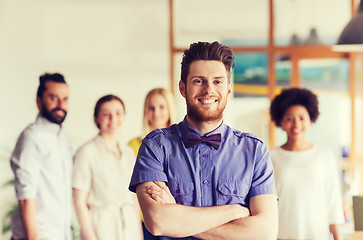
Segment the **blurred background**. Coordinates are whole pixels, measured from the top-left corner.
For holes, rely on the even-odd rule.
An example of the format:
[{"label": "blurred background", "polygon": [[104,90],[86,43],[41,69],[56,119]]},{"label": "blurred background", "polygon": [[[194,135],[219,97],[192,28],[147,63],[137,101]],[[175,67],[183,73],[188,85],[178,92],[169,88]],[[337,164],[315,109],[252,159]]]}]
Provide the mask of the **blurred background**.
[{"label": "blurred background", "polygon": [[[98,98],[111,93],[120,96],[126,104],[126,124],[120,140],[125,143],[141,134],[144,97],[149,90],[156,87],[166,87],[174,93],[177,105],[178,121],[182,120],[185,114],[185,103],[178,90],[182,52],[190,43],[198,41],[218,41],[233,48],[236,58],[236,65],[233,76],[234,89],[225,112],[225,122],[234,128],[257,135],[271,147],[280,146],[285,140],[284,133],[270,123],[268,111],[271,98],[284,87],[292,86],[309,88],[319,96],[321,116],[308,134],[311,141],[326,147],[333,151],[341,168],[342,197],[346,204],[346,221],[351,224],[350,197],[363,192],[359,174],[363,169],[362,73],[363,57],[359,49],[340,50],[333,48],[347,23],[357,13],[359,1],[349,0],[154,0],[0,0],[0,111],[0,227],[5,225],[7,212],[16,200],[13,187],[3,185],[13,178],[9,158],[20,132],[36,118],[38,111],[35,102],[39,76],[46,72],[58,72],[64,75],[70,89],[69,111],[63,127],[71,139],[74,150],[98,133],[93,121],[93,108]],[[0,234],[1,239],[9,239],[9,233]]]}]

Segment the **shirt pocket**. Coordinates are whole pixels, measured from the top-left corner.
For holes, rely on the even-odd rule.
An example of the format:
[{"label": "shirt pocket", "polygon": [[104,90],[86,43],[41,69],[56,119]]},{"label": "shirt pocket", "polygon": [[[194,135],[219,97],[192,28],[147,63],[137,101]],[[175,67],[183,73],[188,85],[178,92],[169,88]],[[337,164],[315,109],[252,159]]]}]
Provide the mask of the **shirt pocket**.
[{"label": "shirt pocket", "polygon": [[246,206],[249,204],[248,201],[249,198],[247,197],[249,192],[250,187],[249,183],[245,180],[220,180],[219,179],[217,189],[218,187],[218,196],[217,203],[218,205],[235,204],[240,204]]},{"label": "shirt pocket", "polygon": [[192,181],[190,180],[173,180],[169,181],[168,186],[177,203],[179,204],[191,206],[193,202],[194,190],[194,185]]}]

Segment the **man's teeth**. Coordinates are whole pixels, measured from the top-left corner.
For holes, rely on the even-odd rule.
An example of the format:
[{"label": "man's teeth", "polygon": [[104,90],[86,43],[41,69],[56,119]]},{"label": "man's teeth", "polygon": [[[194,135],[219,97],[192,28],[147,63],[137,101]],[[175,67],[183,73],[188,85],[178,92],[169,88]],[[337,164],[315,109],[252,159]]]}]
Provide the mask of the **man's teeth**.
[{"label": "man's teeth", "polygon": [[215,102],[215,100],[211,99],[205,99],[200,101],[203,103],[208,104]]}]

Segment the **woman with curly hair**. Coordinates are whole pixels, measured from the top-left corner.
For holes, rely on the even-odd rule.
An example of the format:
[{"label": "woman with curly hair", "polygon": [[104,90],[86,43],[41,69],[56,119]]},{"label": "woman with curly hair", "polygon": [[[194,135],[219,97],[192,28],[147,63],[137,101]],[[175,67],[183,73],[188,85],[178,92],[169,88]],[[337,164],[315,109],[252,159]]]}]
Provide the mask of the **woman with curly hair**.
[{"label": "woman with curly hair", "polygon": [[309,142],[306,138],[306,134],[309,128],[317,119],[319,115],[318,102],[317,96],[307,89],[289,88],[284,90],[272,100],[270,111],[271,120],[286,133],[287,139],[286,143],[279,147],[271,150],[271,157],[275,171],[275,177],[277,193],[280,199],[279,204],[279,226],[278,239],[298,239],[329,240],[332,234],[335,240],[339,239],[338,223],[339,224],[344,222],[337,165],[332,153],[324,148]]}]

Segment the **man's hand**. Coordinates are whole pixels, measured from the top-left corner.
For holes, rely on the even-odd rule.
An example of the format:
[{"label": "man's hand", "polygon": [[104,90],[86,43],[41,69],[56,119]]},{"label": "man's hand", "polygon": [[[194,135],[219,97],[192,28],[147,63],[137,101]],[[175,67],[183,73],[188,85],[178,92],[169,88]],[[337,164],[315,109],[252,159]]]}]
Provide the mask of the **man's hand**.
[{"label": "man's hand", "polygon": [[176,204],[176,202],[174,198],[169,189],[165,183],[166,182],[159,181],[155,181],[153,182],[157,185],[151,186],[147,186],[147,192],[150,196],[153,199],[157,202],[163,204]]}]

